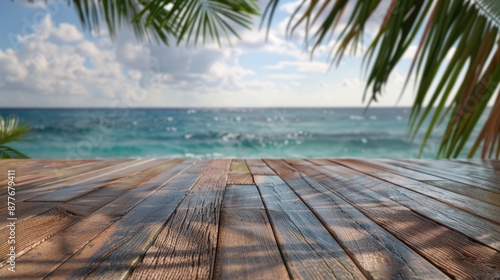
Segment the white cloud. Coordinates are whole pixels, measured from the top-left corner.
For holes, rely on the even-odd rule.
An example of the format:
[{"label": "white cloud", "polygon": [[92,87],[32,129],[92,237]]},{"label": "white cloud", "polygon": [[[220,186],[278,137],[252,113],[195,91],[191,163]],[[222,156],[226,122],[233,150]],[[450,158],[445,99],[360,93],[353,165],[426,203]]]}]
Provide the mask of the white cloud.
[{"label": "white cloud", "polygon": [[306,76],[298,74],[271,74],[267,75],[268,78],[277,79],[284,79],[288,80],[299,79],[304,79]]},{"label": "white cloud", "polygon": [[289,68],[295,69],[300,72],[305,72],[326,73],[328,70],[330,65],[329,64],[325,62],[311,61],[282,61],[278,63],[277,64],[265,66],[266,69],[275,70],[281,70]]},{"label": "white cloud", "polygon": [[58,28],[52,30],[51,34],[53,37],[66,42],[79,41],[83,40],[84,37],[82,33],[73,25],[72,25],[65,23],[61,23]]}]

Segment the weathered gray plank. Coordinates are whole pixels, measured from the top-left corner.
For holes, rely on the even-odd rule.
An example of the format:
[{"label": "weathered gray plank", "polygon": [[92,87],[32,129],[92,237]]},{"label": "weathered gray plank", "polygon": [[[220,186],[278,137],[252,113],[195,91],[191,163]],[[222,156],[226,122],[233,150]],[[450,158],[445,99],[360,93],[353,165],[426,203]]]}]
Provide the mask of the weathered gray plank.
[{"label": "weathered gray plank", "polygon": [[[500,269],[500,253],[495,250],[474,241],[460,233],[437,223],[430,219],[417,214],[414,209],[410,209],[373,191],[375,186],[359,186],[364,182],[366,175],[352,176],[352,172],[343,167],[335,168],[331,166],[315,166],[311,169],[318,169],[310,172],[311,167],[297,165],[296,168],[305,174],[311,176],[313,180],[319,183],[348,201],[364,214],[388,231],[449,275],[459,278],[467,278],[488,279],[497,276]],[[325,174],[317,174],[317,170],[322,172]],[[308,176],[305,180],[311,180]]]},{"label": "weathered gray plank", "polygon": [[[288,174],[288,178],[284,180],[304,202],[319,218],[334,237],[349,253],[364,272],[373,279],[447,279],[449,278],[433,265],[399,240],[381,227],[339,196],[312,180],[306,181],[296,169],[280,160],[265,160],[269,165],[279,175],[283,173]],[[296,176],[289,176],[292,172]]]},{"label": "weathered gray plank", "polygon": [[491,191],[454,181],[448,180],[444,178],[435,176],[428,174],[389,164],[376,160],[358,160],[365,164],[409,178],[453,192],[469,197],[477,199],[496,206],[500,206],[500,194]]},{"label": "weathered gray plank", "polygon": [[[54,236],[28,252],[19,258],[19,262],[29,263],[29,266],[24,267],[22,271],[18,271],[16,275],[25,279],[42,278],[47,276],[59,267],[58,272],[51,275],[54,278],[62,278],[66,279],[72,273],[77,273],[77,268],[67,270],[60,266],[77,252],[86,246],[91,247],[88,243],[96,238],[111,225],[118,221],[128,213],[133,212],[138,205],[145,203],[145,199],[154,195],[156,190],[169,184],[181,187],[186,183],[185,177],[180,177],[182,172],[192,164],[188,163],[180,163],[176,160],[162,164],[161,170],[151,177],[141,178],[132,177],[128,182],[122,181],[109,187],[122,188],[129,184],[129,188],[134,187],[131,191],[99,209],[91,215],[63,230]],[[5,269],[8,267],[3,267],[0,271],[0,277],[11,274]],[[109,247],[108,250],[112,250],[116,247]],[[73,265],[70,260],[68,266]],[[136,225],[142,225],[140,222]]]},{"label": "weathered gray plank", "polygon": [[365,279],[364,275],[318,219],[310,210],[278,176],[262,175],[254,175],[254,179],[258,187],[265,205],[284,259],[291,277],[295,279]]},{"label": "weathered gray plank", "polygon": [[144,259],[138,265],[131,275],[131,279],[161,278],[166,279],[211,279],[214,274],[214,264],[217,247],[217,241],[220,216],[220,210],[230,164],[230,160],[213,160],[201,177],[178,207],[145,255]]},{"label": "weathered gray plank", "polygon": [[254,175],[274,175],[273,171],[261,160],[259,159],[247,159],[246,162],[253,176]]},{"label": "weathered gray plank", "polygon": [[258,191],[255,185],[230,185],[226,189],[222,207],[220,229],[218,240],[218,244],[215,274],[215,279],[289,279],[289,277],[282,259],[269,221]]},{"label": "weathered gray plank", "polygon": [[353,160],[332,160],[332,161],[343,165],[368,175],[402,187],[428,196],[468,212],[495,222],[500,223],[500,207],[492,205],[470,197],[462,195],[437,187],[388,172],[365,165],[359,161]]}]

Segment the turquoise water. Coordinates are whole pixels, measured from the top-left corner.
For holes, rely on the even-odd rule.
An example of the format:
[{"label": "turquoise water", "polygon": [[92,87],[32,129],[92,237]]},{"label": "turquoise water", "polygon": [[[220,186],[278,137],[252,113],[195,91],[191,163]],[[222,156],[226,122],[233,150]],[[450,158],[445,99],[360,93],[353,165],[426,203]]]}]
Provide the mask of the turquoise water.
[{"label": "turquoise water", "polygon": [[[407,139],[407,121],[410,108],[371,108],[363,115],[364,108],[327,108],[323,109],[0,109],[0,114],[4,116],[15,115],[29,123],[34,128],[27,141],[11,144],[33,158],[125,158],[148,157],[254,158],[335,157],[392,158],[415,158],[418,154],[421,136],[412,142]],[[440,128],[424,152],[423,157],[434,157],[438,149]]]}]

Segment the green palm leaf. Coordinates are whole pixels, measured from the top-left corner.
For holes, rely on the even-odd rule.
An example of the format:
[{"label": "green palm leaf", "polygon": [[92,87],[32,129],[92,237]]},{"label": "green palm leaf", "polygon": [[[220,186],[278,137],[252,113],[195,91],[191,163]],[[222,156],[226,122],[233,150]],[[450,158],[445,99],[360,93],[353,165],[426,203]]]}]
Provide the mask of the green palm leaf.
[{"label": "green palm leaf", "polygon": [[0,159],[8,159],[29,158],[28,156],[12,148],[5,146],[0,146]]},{"label": "green palm leaf", "polygon": [[[354,50],[361,44],[365,34],[364,30],[368,24],[376,24],[380,28],[371,41],[363,61],[367,71],[367,82],[365,94],[371,93],[369,104],[381,97],[391,74],[412,43],[418,42],[418,50],[414,58],[408,78],[415,73],[416,95],[410,118],[410,136],[414,138],[425,122],[429,120],[421,149],[421,154],[435,128],[443,119],[448,119],[446,127],[437,155],[441,157],[455,157],[459,156],[491,99],[497,91],[500,78],[500,37],[499,32],[500,0],[441,0],[437,1],[425,0],[392,0],[380,15],[382,4],[389,2],[378,0],[354,1],[342,0],[328,1],[304,0],[292,16],[287,32],[291,33],[299,27],[306,29],[308,35],[306,42],[311,43],[313,52],[319,46],[334,40],[338,42],[333,52],[332,63],[339,62],[347,51]],[[471,158],[482,145],[482,157],[500,157],[500,98],[497,97],[490,115],[469,154]],[[268,7],[275,7],[280,0],[271,0]],[[341,19],[346,22],[345,27],[337,31]],[[352,8],[350,14],[345,14],[349,4]],[[264,14],[271,20],[271,14]]]},{"label": "green palm leaf", "polygon": [[28,125],[23,123],[16,117],[12,117],[5,119],[0,115],[0,159],[15,158],[28,158],[26,155],[12,148],[4,145],[10,142],[17,141],[21,140],[25,138],[27,134],[31,129]]},{"label": "green palm leaf", "polygon": [[210,38],[219,42],[224,35],[229,39],[229,34],[238,36],[234,26],[250,28],[252,23],[252,16],[258,15],[259,9],[256,0],[185,0],[179,1],[167,0],[72,0],[67,3],[75,7],[84,28],[98,33],[105,24],[112,38],[116,35],[117,30],[121,27],[132,27],[137,38],[146,41],[154,40],[168,45],[171,39],[179,43],[183,40],[189,41],[193,39],[197,42],[199,38]]}]

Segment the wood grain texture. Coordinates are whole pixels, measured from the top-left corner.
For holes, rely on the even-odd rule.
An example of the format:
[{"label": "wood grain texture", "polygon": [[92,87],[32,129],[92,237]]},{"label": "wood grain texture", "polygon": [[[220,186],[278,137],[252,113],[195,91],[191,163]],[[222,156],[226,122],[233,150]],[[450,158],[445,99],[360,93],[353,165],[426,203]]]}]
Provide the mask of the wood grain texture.
[{"label": "wood grain texture", "polygon": [[[59,209],[75,215],[85,215],[94,211],[108,202],[112,200],[112,198],[106,197],[101,199],[97,198],[93,198],[92,201],[84,204],[77,198],[68,200],[65,204],[61,201],[53,201],[50,203],[42,204],[42,207],[34,207],[35,202],[43,203],[48,201],[22,201],[16,203],[17,209],[16,213],[18,217],[19,222],[27,220],[40,215],[45,215],[44,213],[50,209],[59,207]],[[136,183],[140,182],[150,176],[154,176],[159,169],[157,167],[166,163],[165,159],[157,161],[152,161],[142,167],[147,168],[151,168],[140,174],[137,173],[144,170],[137,170],[128,174],[115,182],[107,184],[104,186],[98,185],[93,188],[84,188],[76,194],[87,193],[91,193],[101,187],[101,191],[111,191],[116,190],[118,185],[124,185],[119,183],[120,181],[125,182],[129,188],[121,188],[121,194],[125,192]],[[7,213],[7,208],[0,209],[0,213]],[[179,159],[174,161],[174,166],[180,163]],[[113,196],[113,193],[106,193],[106,196]],[[51,207],[46,207],[47,205],[51,205]],[[6,223],[2,228],[6,227]]]},{"label": "wood grain texture", "polygon": [[254,184],[254,181],[252,176],[251,173],[247,172],[230,172],[228,176],[228,179],[227,184],[230,185],[250,185]]},{"label": "wood grain texture", "polygon": [[269,221],[258,191],[255,185],[248,186],[244,185],[231,185],[226,188],[221,214],[221,220],[218,244],[215,275],[215,279],[289,279],[289,277],[284,264]]},{"label": "wood grain texture", "polygon": [[145,255],[143,259],[131,275],[130,279],[211,279],[214,274],[214,264],[217,247],[218,230],[220,218],[220,211],[230,165],[230,160],[213,160],[201,177],[176,210]]},{"label": "wood grain texture", "polygon": [[[61,187],[60,182],[69,182],[75,178],[83,178],[97,174],[103,170],[111,170],[112,168],[127,164],[130,160],[123,161],[123,160],[118,161],[112,160],[110,162],[102,161],[94,162],[89,165],[77,166],[76,167],[61,173],[61,176],[57,175],[53,172],[48,174],[43,173],[34,175],[33,179],[25,181],[23,179],[17,178],[18,175],[22,175],[22,172],[16,172],[16,186],[19,191],[15,198],[19,202],[51,191]],[[0,193],[0,199],[6,199],[6,193]],[[44,164],[48,166],[48,163]],[[1,207],[5,207],[3,204]]]},{"label": "wood grain texture", "polygon": [[164,160],[142,160],[144,161],[139,161],[130,165],[122,166],[108,170],[100,174],[79,181],[70,185],[66,182],[63,182],[63,188],[55,190],[45,194],[39,195],[29,199],[29,201],[67,201],[88,193],[98,188],[111,183],[122,178],[122,177],[132,173],[132,174],[156,165],[157,165]]},{"label": "wood grain texture", "polygon": [[[16,195],[16,238],[17,268],[15,274],[8,271],[5,259],[0,260],[0,279],[279,279],[444,279],[448,277],[460,279],[500,279],[500,194],[497,190],[500,167],[500,161],[482,160],[418,160],[326,159],[238,159],[232,160],[158,159],[100,159],[78,160],[54,159],[0,160],[0,188],[5,189],[7,169],[15,169],[18,188]],[[0,224],[0,239],[8,240],[9,231],[5,219]],[[0,253],[6,255],[8,242],[0,244]],[[56,200],[35,200],[48,195],[58,196]],[[0,214],[5,215],[7,208],[4,202],[0,207]],[[0,199],[6,199],[6,191],[0,193]]]},{"label": "wood grain texture", "polygon": [[[28,170],[25,168],[21,168],[19,171],[19,176],[16,176],[21,184],[25,184],[41,177],[41,173],[45,176],[49,175],[53,180],[57,180],[57,178],[62,177],[62,172],[65,172],[67,174],[74,174],[74,168],[85,168],[91,166],[91,171],[99,160],[71,161],[70,160],[62,162],[56,161],[52,161],[32,162]],[[6,184],[7,180],[0,181],[0,185]],[[121,161],[123,162],[127,160],[109,160],[110,162],[115,161]],[[15,165],[11,168],[18,169]]]},{"label": "wood grain texture", "polygon": [[258,175],[274,175],[274,173],[262,160],[258,159],[247,159],[246,162],[253,176]]},{"label": "wood grain texture", "polygon": [[395,185],[339,165],[333,166],[323,166],[324,170],[328,172],[328,175],[334,175],[336,179],[345,184],[354,185],[360,189],[379,194],[406,207],[419,214],[455,230],[478,242],[482,243],[496,250],[500,250],[500,225],[496,223],[489,221],[421,194]]},{"label": "wood grain texture", "polygon": [[363,164],[372,166],[402,176],[441,188],[453,192],[473,198],[496,206],[500,206],[500,194],[470,185],[454,181],[448,180],[444,178],[435,176],[428,174],[389,164],[376,160],[357,160],[362,162]]},{"label": "wood grain texture", "polygon": [[231,161],[231,164],[227,182],[228,185],[253,185],[254,183],[253,178],[247,165],[246,164],[245,160],[239,159],[235,159]]},{"label": "wood grain texture", "polygon": [[[461,163],[457,161],[444,160],[436,159],[431,159],[423,161],[418,161],[417,164],[428,168],[432,168],[441,170],[444,172],[456,174],[464,175],[468,177],[476,178],[496,183],[500,180],[499,176],[495,173],[489,168],[479,167],[472,165]],[[413,161],[409,160],[403,160],[406,162],[414,163]]]},{"label": "wood grain texture", "polygon": [[305,180],[295,168],[281,160],[266,161],[273,170],[279,174],[283,173],[288,174],[293,173],[298,176],[283,179],[304,202],[319,218],[328,230],[352,257],[368,277],[375,279],[447,279],[449,278],[429,262],[381,227],[367,217],[349,203],[320,184],[312,180]]},{"label": "wood grain texture", "polygon": [[471,178],[461,174],[455,173],[444,172],[438,169],[434,168],[430,168],[409,162],[401,160],[382,160],[385,162],[398,166],[421,172],[426,173],[447,179],[448,180],[459,182],[467,184],[493,192],[500,193],[500,182],[492,182],[475,178]]},{"label": "wood grain texture", "polygon": [[371,167],[363,164],[359,161],[353,160],[333,160],[333,162],[339,163],[352,169],[407,189],[426,195],[455,207],[497,223],[500,223],[500,207],[496,206],[459,194],[412,179]]},{"label": "wood grain texture", "polygon": [[295,279],[326,279],[330,278],[349,279],[364,279],[365,277],[356,265],[313,213],[278,176],[272,176],[254,175],[254,179],[258,187],[269,216],[284,259],[291,277]]},{"label": "wood grain texture", "polygon": [[[62,262],[68,262],[67,266],[71,267],[72,261],[68,261],[77,251],[81,250],[85,246],[90,247],[89,242],[99,237],[101,233],[134,209],[147,198],[153,195],[157,189],[167,184],[177,177],[182,175],[181,172],[192,165],[174,160],[163,165],[161,170],[154,176],[145,178],[141,178],[136,181],[130,178],[128,184],[132,190],[96,211],[91,215],[72,225],[28,252],[19,259],[19,261],[32,264],[16,274],[21,279],[45,277],[52,273],[52,278],[66,278],[79,269],[65,269],[64,265],[61,267]],[[4,266],[0,271],[0,277],[10,274]],[[183,179],[177,179],[181,186],[185,183]],[[117,185],[114,187],[121,187],[126,182],[121,182],[122,185]],[[59,270],[55,273],[53,273],[55,269]],[[107,250],[115,249],[112,247]],[[139,184],[136,186],[131,184]]]},{"label": "wood grain texture", "polygon": [[231,173],[236,172],[240,172],[249,173],[250,171],[244,159],[234,159],[231,161],[230,172]]},{"label": "wood grain texture", "polygon": [[[351,203],[364,214],[430,261],[448,275],[458,278],[471,279],[493,279],[500,276],[500,252],[473,241],[469,238],[458,232],[446,227],[418,214],[406,207],[373,191],[369,188],[359,186],[359,181],[352,177],[345,177],[340,167],[335,170],[330,167],[315,166],[311,168],[320,170],[323,174],[318,175],[311,172],[312,179],[321,184]],[[303,173],[309,176],[311,167],[296,166]]]}]

